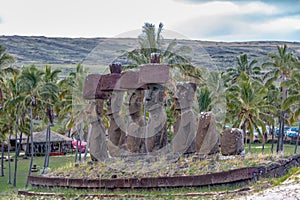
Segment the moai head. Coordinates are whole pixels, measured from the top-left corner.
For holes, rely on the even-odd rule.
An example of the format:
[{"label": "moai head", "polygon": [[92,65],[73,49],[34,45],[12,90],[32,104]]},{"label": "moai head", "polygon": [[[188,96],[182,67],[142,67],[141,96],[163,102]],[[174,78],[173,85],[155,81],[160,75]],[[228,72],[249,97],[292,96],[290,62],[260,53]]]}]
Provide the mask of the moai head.
[{"label": "moai head", "polygon": [[150,111],[158,107],[160,107],[164,105],[164,93],[165,89],[164,86],[163,86],[159,84],[152,84],[148,86],[149,90],[149,92],[146,98],[148,110]]},{"label": "moai head", "polygon": [[160,63],[160,53],[151,53],[150,57],[151,56],[150,62],[153,63]]},{"label": "moai head", "polygon": [[120,62],[117,62],[113,63],[109,65],[110,71],[112,73],[116,73],[120,74],[122,70],[122,64]]},{"label": "moai head", "polygon": [[176,102],[176,109],[179,110],[187,109],[192,107],[194,96],[196,88],[196,84],[191,82],[181,82],[183,83],[178,83],[176,86],[176,93],[174,97]]},{"label": "moai head", "polygon": [[115,113],[119,113],[121,111],[123,103],[123,99],[124,93],[123,91],[116,91],[118,90],[111,92],[110,97],[107,103],[107,114],[110,115],[114,114]]},{"label": "moai head", "polygon": [[128,91],[128,103],[127,101],[129,115],[133,115],[137,116],[141,115],[142,108],[144,95],[144,91],[142,90],[131,90],[133,91]]}]

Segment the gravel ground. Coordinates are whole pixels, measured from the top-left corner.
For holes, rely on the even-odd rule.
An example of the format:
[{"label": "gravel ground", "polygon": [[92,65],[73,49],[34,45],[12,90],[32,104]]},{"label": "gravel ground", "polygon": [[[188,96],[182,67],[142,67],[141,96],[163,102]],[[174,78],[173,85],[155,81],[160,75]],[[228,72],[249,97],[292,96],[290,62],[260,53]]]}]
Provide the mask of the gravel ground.
[{"label": "gravel ground", "polygon": [[300,175],[296,175],[298,176],[293,176],[288,179],[281,184],[281,185],[270,188],[267,189],[257,193],[251,194],[237,198],[237,199],[242,200],[283,200],[281,199],[288,200],[300,200]]}]

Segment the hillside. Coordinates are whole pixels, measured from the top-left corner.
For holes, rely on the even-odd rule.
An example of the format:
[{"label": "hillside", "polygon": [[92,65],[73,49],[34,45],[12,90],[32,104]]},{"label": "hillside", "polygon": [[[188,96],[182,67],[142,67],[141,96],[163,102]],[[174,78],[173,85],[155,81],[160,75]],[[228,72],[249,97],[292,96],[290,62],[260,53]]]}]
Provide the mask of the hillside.
[{"label": "hillside", "polygon": [[[0,44],[6,47],[8,53],[12,54],[16,59],[16,66],[28,65],[33,63],[39,65],[49,64],[59,66],[73,66],[79,63],[83,63],[85,65],[102,66],[106,66],[122,55],[124,51],[132,50],[139,47],[136,39],[122,38],[54,38],[31,36],[0,36]],[[250,59],[257,59],[261,63],[266,61],[269,53],[278,51],[277,50],[276,46],[286,44],[300,59],[300,43],[294,42],[278,42],[274,41],[254,42],[233,42],[229,43],[221,42],[214,42],[191,40],[178,40],[178,47],[183,46],[190,46],[194,51],[188,55],[193,58],[192,63],[196,66],[201,66],[216,69],[223,69],[235,64],[236,57],[243,53],[247,53]]]}]

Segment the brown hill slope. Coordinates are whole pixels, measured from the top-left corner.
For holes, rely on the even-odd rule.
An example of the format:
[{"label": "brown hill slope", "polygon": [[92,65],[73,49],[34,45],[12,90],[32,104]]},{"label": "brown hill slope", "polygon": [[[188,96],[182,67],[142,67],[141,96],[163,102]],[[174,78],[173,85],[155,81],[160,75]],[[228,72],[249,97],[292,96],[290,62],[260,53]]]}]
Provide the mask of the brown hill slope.
[{"label": "brown hill slope", "polygon": [[[128,38],[53,38],[33,36],[0,36],[0,44],[6,47],[8,53],[12,54],[16,59],[15,65],[19,66],[24,65],[28,65],[33,63],[38,64],[47,64],[70,65],[81,63],[89,65],[93,65],[106,66],[114,60],[122,55],[124,51],[132,50],[139,47],[136,39]],[[300,42],[294,42],[261,41],[253,42],[232,42],[228,43],[222,42],[215,42],[191,40],[178,40],[178,47],[185,45],[191,47],[193,51],[188,55],[192,57],[192,63],[197,66],[218,69],[223,69],[235,65],[236,57],[242,54],[247,53],[250,59],[257,59],[261,63],[267,60],[267,55],[272,52],[275,53],[277,50],[276,46],[279,45],[287,44],[290,50],[300,58]],[[126,60],[121,61],[126,62]]]}]

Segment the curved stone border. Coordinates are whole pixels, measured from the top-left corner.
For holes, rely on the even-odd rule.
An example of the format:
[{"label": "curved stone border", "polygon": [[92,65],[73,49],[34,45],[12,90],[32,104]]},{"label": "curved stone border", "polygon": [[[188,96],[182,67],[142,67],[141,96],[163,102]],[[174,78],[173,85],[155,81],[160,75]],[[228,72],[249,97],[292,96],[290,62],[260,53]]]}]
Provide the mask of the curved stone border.
[{"label": "curved stone border", "polygon": [[29,183],[37,187],[68,187],[72,188],[111,189],[139,189],[162,188],[189,187],[210,186],[223,184],[246,183],[251,180],[256,181],[260,177],[279,177],[285,175],[288,171],[291,168],[300,166],[300,155],[296,155],[290,158],[280,160],[277,162],[272,163],[268,166],[260,166],[244,168],[221,172],[201,175],[185,176],[163,177],[126,178],[106,179],[77,179],[57,177],[35,176],[29,176]]},{"label": "curved stone border", "polygon": [[185,176],[163,177],[156,177],[134,178],[127,178],[105,179],[76,179],[56,177],[34,176],[29,176],[29,183],[34,186],[43,187],[64,187],[77,188],[118,189],[138,189],[163,188],[186,187],[192,187],[212,185],[226,184],[238,182],[242,182],[251,180],[256,177],[257,174],[259,174],[259,167],[251,167],[247,168],[243,168],[227,171],[221,172],[202,175]]}]

